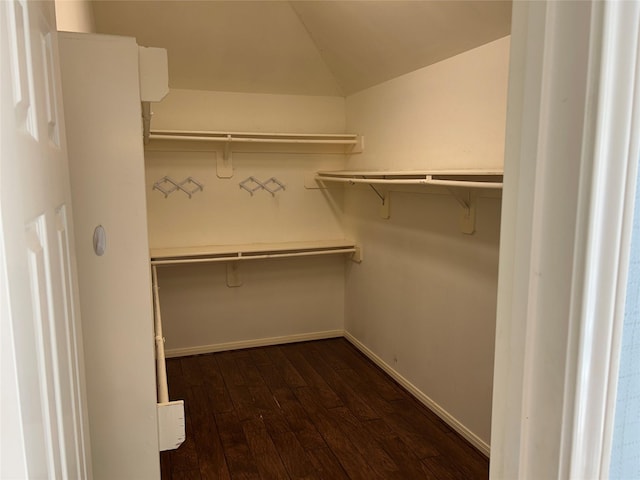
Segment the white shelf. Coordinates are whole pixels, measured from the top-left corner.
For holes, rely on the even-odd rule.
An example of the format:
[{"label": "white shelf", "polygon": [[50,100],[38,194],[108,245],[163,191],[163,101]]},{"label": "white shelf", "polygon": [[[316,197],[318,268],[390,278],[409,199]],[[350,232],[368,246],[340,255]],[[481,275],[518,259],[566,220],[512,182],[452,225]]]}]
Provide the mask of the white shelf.
[{"label": "white shelf", "polygon": [[268,143],[291,144],[323,144],[355,146],[359,144],[361,137],[355,134],[311,134],[289,133],[267,133],[233,132],[191,131],[168,130],[155,130],[150,132],[149,139],[154,140],[202,141],[226,143]]},{"label": "white shelf", "polygon": [[150,250],[151,265],[175,265],[193,263],[242,261],[259,259],[323,255],[332,254],[351,254],[359,258],[360,250],[356,243],[350,240],[342,239],[327,240],[296,242],[262,243],[231,245],[216,245],[158,248]]},{"label": "white shelf", "polygon": [[[160,434],[169,433],[169,440],[181,437],[184,431],[179,429],[179,416],[185,407],[179,402],[168,402],[168,392],[166,384],[164,341],[162,334],[162,325],[157,268],[161,266],[216,262],[227,262],[227,287],[238,287],[243,285],[237,262],[248,260],[325,255],[350,254],[353,261],[361,261],[361,250],[354,241],[344,239],[312,241],[229,245],[213,245],[159,248],[150,249],[150,255],[153,283],[153,293],[155,329],[156,334],[155,338],[157,355],[157,372],[160,397],[157,411],[165,416],[159,419]],[[169,447],[174,448],[171,443],[169,442]],[[161,434],[161,441],[165,438]]]},{"label": "white shelf", "polygon": [[439,171],[344,171],[320,171],[316,173],[315,179],[320,182],[333,182],[353,184],[360,183],[366,184],[409,185],[434,185],[452,187],[502,189],[503,172],[495,170],[461,170]]},{"label": "white shelf", "polygon": [[[317,171],[314,178],[316,185],[331,182],[350,184],[368,184],[380,198],[382,202],[380,212],[381,218],[390,219],[390,200],[391,192],[388,188],[379,190],[375,186],[412,185],[429,185],[446,187],[460,205],[462,209],[460,220],[460,230],[466,234],[472,234],[475,230],[475,194],[474,189],[502,189],[503,183],[503,172],[498,170],[442,170],[420,171],[375,171],[371,170],[353,171],[341,170],[343,171]],[[306,188],[315,188],[310,186],[306,180]]]},{"label": "white shelf", "polygon": [[224,149],[223,154],[217,158],[217,174],[219,178],[231,178],[233,174],[231,145],[254,145],[258,144],[269,145],[272,150],[276,145],[288,146],[289,151],[295,147],[304,147],[305,151],[311,147],[335,147],[329,153],[351,154],[362,153],[364,146],[364,140],[362,136],[355,134],[321,134],[226,132],[200,131],[168,130],[154,130],[145,135],[144,140],[149,149],[156,149],[153,145],[157,142],[161,144],[168,142],[173,143],[177,142],[182,143],[187,142],[197,145],[215,143],[222,144]]}]

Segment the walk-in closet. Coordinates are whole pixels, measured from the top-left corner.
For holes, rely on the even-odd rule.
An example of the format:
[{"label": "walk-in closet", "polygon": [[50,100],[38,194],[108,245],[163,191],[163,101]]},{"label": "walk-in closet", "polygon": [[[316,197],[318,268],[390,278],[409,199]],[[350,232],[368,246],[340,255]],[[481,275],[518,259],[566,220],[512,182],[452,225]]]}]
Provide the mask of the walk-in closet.
[{"label": "walk-in closet", "polygon": [[90,2],[91,27],[60,34],[61,71],[71,172],[93,462],[95,478],[159,478],[162,449],[162,478],[378,478],[486,478],[490,449],[495,327],[511,17],[511,2],[437,2],[427,1]]}]

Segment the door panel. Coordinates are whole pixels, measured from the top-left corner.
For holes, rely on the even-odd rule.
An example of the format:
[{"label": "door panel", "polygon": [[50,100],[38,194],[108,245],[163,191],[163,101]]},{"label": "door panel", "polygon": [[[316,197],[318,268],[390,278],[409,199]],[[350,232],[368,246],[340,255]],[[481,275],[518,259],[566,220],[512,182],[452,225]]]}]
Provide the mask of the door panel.
[{"label": "door panel", "polygon": [[2,309],[2,417],[0,451],[0,478],[91,478],[85,404],[80,324],[70,205],[67,152],[60,117],[62,111],[54,9],[53,2],[27,2],[22,0],[0,2],[0,153],[0,289],[4,305]]},{"label": "door panel", "polygon": [[60,406],[55,400],[56,387],[55,382],[56,359],[54,354],[55,344],[55,329],[53,323],[53,304],[51,296],[48,291],[51,284],[48,269],[48,253],[46,247],[46,222],[43,215],[33,222],[27,225],[26,232],[30,288],[32,306],[34,341],[30,346],[29,354],[36,356],[38,376],[38,384],[36,388],[31,387],[32,401],[39,391],[41,411],[39,416],[35,408],[33,421],[38,420],[33,426],[34,442],[44,441],[47,471],[50,477],[58,478],[62,477],[61,458],[55,453],[60,451],[58,415],[56,410]]},{"label": "door panel", "polygon": [[67,380],[67,385],[61,390],[68,393],[68,398],[63,399],[63,404],[70,405],[70,410],[64,411],[66,424],[73,425],[72,431],[68,429],[65,441],[68,449],[73,444],[73,452],[68,452],[67,456],[69,465],[73,465],[73,458],[77,458],[77,464],[74,469],[70,467],[70,477],[85,478],[86,476],[84,459],[86,454],[82,440],[85,434],[84,429],[84,424],[81,420],[84,407],[82,392],[80,387],[83,383],[79,363],[79,354],[77,345],[81,340],[76,330],[76,318],[73,277],[73,271],[70,254],[69,231],[66,205],[62,205],[56,211],[56,223],[58,256],[60,263],[60,284],[63,290],[62,294],[64,311],[63,316],[65,320],[61,337],[64,337],[64,347],[61,351],[65,352],[66,371],[62,378]]}]

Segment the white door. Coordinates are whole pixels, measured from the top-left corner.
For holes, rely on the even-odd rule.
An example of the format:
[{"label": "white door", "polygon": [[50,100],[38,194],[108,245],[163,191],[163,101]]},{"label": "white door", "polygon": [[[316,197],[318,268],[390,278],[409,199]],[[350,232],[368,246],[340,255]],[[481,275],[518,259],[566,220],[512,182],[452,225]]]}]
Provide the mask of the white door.
[{"label": "white door", "polygon": [[0,478],[90,478],[90,472],[82,361],[80,325],[70,204],[70,196],[57,49],[54,3],[11,0],[0,2],[0,279],[1,372]]}]

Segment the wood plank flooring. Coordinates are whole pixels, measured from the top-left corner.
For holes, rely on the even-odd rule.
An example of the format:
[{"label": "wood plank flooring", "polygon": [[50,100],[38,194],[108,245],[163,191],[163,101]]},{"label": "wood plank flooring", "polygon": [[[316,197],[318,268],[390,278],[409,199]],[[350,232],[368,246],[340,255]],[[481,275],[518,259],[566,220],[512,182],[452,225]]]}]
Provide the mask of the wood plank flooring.
[{"label": "wood plank flooring", "polygon": [[162,480],[208,479],[403,479],[467,480],[488,478],[488,460],[366,358],[344,339],[325,340],[169,359],[167,363],[170,399],[185,399],[187,441],[178,449],[161,453]]}]

